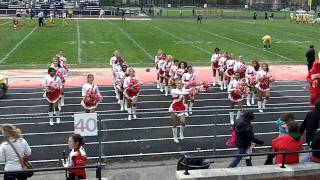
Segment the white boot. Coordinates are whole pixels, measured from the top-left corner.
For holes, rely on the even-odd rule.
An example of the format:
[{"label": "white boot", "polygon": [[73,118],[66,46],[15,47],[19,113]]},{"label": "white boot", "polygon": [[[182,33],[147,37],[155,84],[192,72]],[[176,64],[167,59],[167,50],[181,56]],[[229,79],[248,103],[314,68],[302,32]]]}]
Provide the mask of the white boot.
[{"label": "white boot", "polygon": [[57,124],[61,123],[60,122],[60,116],[59,118],[60,114],[60,111],[55,111],[55,115],[57,116],[56,121]]},{"label": "white boot", "polygon": [[247,106],[251,106],[250,102],[251,98],[250,97],[250,92],[247,97],[247,104],[246,102]]},{"label": "white boot", "polygon": [[264,99],[262,102],[262,109],[266,109],[266,104],[268,100]]},{"label": "white boot", "polygon": [[216,86],[216,79],[215,75],[212,79],[212,83],[213,87]]},{"label": "white boot", "polygon": [[224,82],[223,80],[220,84],[220,90],[223,90]]},{"label": "white boot", "polygon": [[168,86],[165,86],[165,96],[168,96]]},{"label": "white boot", "polygon": [[184,104],[186,110],[185,115],[186,117],[189,116],[188,109],[188,103],[186,104]]},{"label": "white boot", "polygon": [[127,111],[128,103],[127,99],[124,98],[124,110]]},{"label": "white boot", "polygon": [[160,87],[160,83],[158,79],[157,81],[157,87],[159,90]]},{"label": "white boot", "polygon": [[255,103],[256,94],[254,93],[252,93],[252,95],[251,104],[254,105]]},{"label": "white boot", "polygon": [[132,107],[132,112],[134,120],[135,119],[137,118],[136,113],[136,107]]},{"label": "white boot", "polygon": [[236,120],[239,120],[241,115],[241,111],[239,110],[237,111]]},{"label": "white boot", "polygon": [[227,89],[227,83],[228,82],[224,81],[224,87],[222,88]]},{"label": "white boot", "polygon": [[124,107],[124,99],[123,99],[121,100],[120,101],[120,111],[123,111],[124,109],[123,105]]},{"label": "white boot", "polygon": [[62,107],[63,105],[64,107],[64,95],[62,95],[61,98],[60,102]]},{"label": "white boot", "polygon": [[177,128],[172,128],[173,138],[173,139],[175,143],[179,143],[179,141],[177,135]]},{"label": "white boot", "polygon": [[261,101],[257,101],[258,105],[259,112],[263,112],[262,107],[261,109],[262,105],[262,102]]},{"label": "white boot", "polygon": [[184,138],[184,128],[186,127],[181,125],[180,128],[180,139],[183,140]]},{"label": "white boot", "polygon": [[131,108],[127,108],[128,112],[128,120],[131,120],[132,118],[132,109]]},{"label": "white boot", "polygon": [[194,103],[190,102],[189,107],[189,114],[191,115],[192,114],[192,110]]},{"label": "white boot", "polygon": [[232,111],[229,112],[230,120],[230,124],[233,125],[234,123],[234,112]]},{"label": "white boot", "polygon": [[51,126],[54,125],[53,118],[53,112],[48,112],[49,118],[49,123]]},{"label": "white boot", "polygon": [[163,92],[163,83],[160,83],[160,92]]}]

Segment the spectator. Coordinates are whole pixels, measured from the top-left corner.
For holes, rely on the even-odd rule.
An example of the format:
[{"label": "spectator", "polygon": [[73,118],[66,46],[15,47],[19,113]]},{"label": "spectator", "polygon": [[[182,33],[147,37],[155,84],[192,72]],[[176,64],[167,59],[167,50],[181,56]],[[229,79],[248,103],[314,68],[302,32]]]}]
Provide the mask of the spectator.
[{"label": "spectator", "polygon": [[[241,120],[235,122],[236,140],[235,144],[238,149],[238,153],[236,154],[247,154],[247,150],[251,147],[252,143],[252,142],[258,144],[263,145],[264,143],[263,141],[256,139],[253,132],[253,128],[251,122],[254,118],[254,116],[253,112],[249,111],[250,112],[245,112],[242,116]],[[236,167],[243,157],[239,156],[232,161],[228,167],[231,168]],[[251,158],[247,159],[246,160],[246,165],[248,166],[252,166]]]},{"label": "spectator", "polygon": [[41,11],[38,13],[38,17],[39,27],[43,27],[44,25],[44,13],[45,12]]},{"label": "spectator", "polygon": [[[311,145],[312,150],[320,150],[320,131],[317,131],[313,138]],[[311,160],[314,162],[320,163],[320,152],[312,152],[312,155]]]},{"label": "spectator", "polygon": [[[16,128],[15,126],[9,124],[5,124],[1,126],[1,131],[4,137],[4,141],[0,146],[0,162],[6,163],[5,164],[4,170],[7,171],[16,171],[23,170],[20,161],[20,157],[21,157],[26,158],[31,155],[31,150],[27,142],[21,135],[21,130]],[[4,176],[4,180],[26,180],[27,178],[25,174],[23,173],[6,173]],[[14,149],[18,152],[20,156],[19,158],[13,148],[14,146]],[[13,146],[13,147],[11,147],[10,142]]]},{"label": "spectator", "polygon": [[266,10],[265,13],[265,19],[268,20],[268,14]]},{"label": "spectator", "polygon": [[[302,135],[305,131],[306,133],[306,141],[309,147],[311,147],[311,145],[310,143],[314,137],[319,127],[320,113],[320,100],[317,100],[315,103],[315,107],[313,111],[308,112],[303,122],[300,127],[299,131]],[[307,153],[309,154],[301,161],[306,162],[310,161],[311,155],[311,153]]]},{"label": "spectator", "polygon": [[305,56],[306,56],[307,60],[307,64],[308,70],[309,72],[312,68],[313,64],[315,60],[315,52],[314,45],[310,45],[308,50]]},{"label": "spectator", "polygon": [[[303,138],[301,138],[301,134],[299,132],[299,126],[297,122],[293,121],[289,121],[287,125],[288,127],[288,133],[273,140],[272,141],[272,151],[275,152],[289,152],[298,151],[301,149],[303,142]],[[286,155],[285,164],[290,164],[299,163],[299,153],[295,154],[290,154]],[[283,155],[281,154],[277,154],[275,163],[277,164],[281,164],[282,162]]]},{"label": "spectator", "polygon": [[289,113],[290,114],[281,114],[277,121],[276,120],[276,124],[279,126],[279,136],[286,134],[287,134],[287,124],[289,120],[293,120],[294,119],[293,114]]},{"label": "spectator", "polygon": [[[71,150],[71,151],[67,160],[64,164],[63,162],[64,167],[75,167],[84,166],[86,165],[86,161],[87,159],[85,151],[83,147],[84,143],[84,139],[81,135],[77,134],[74,134],[69,137],[68,142],[69,147]],[[85,179],[86,179],[86,173],[85,169],[72,169],[74,170],[69,170],[69,175],[68,180]]]}]

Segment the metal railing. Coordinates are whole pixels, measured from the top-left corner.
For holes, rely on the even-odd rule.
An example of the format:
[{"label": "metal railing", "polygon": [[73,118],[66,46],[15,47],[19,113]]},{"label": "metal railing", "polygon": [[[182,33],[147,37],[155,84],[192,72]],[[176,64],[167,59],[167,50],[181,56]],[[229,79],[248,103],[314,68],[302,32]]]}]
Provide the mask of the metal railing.
[{"label": "metal railing", "polygon": [[[64,170],[65,171],[77,169],[96,169],[96,178],[100,180],[101,180],[102,176],[101,170],[102,172],[102,168],[105,165],[99,164],[96,165],[81,166],[75,167],[64,167],[46,168],[41,168],[25,170],[15,171],[0,171],[0,174],[18,173],[37,172],[45,172],[60,171]],[[66,178],[67,180],[67,177]]]},{"label": "metal railing", "polygon": [[286,160],[287,155],[294,154],[305,153],[316,152],[320,152],[320,150],[304,150],[302,151],[283,152],[278,152],[260,153],[245,154],[227,155],[217,155],[199,156],[189,156],[185,154],[184,157],[186,163],[182,162],[181,163],[186,167],[185,170],[184,174],[186,175],[190,175],[189,170],[189,168],[193,165],[189,165],[188,160],[193,160],[216,159],[224,158],[241,157],[249,157],[251,158],[253,156],[275,156],[279,154],[283,155],[282,156],[282,162],[280,168],[285,168]]}]

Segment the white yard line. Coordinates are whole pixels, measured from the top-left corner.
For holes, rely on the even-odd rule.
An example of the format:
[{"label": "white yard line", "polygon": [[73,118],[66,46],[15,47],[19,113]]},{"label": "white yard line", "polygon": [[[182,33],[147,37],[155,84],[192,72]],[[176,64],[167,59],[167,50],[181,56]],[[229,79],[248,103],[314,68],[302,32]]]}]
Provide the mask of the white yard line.
[{"label": "white yard line", "polygon": [[119,30],[133,43],[142,51],[152,60],[153,58],[153,56],[144,49],[141,45],[136,42],[138,41],[136,41],[132,38],[131,38],[129,34],[125,32],[122,28],[115,24],[110,21],[106,21],[108,22],[114,26]]},{"label": "white yard line", "polygon": [[4,25],[10,23],[12,21],[9,21],[5,22],[0,24],[0,25]]},{"label": "white yard line", "polygon": [[78,56],[77,60],[78,64],[81,64],[81,45],[80,36],[80,32],[79,19],[77,19],[76,22],[77,37],[77,48]]},{"label": "white yard line", "polygon": [[14,46],[12,50],[11,48],[11,51],[6,54],[0,61],[0,65],[1,64],[16,50],[29,36],[39,27],[34,27],[24,38],[17,43],[15,47]]},{"label": "white yard line", "polygon": [[[178,40],[181,41],[186,41],[186,40],[179,37],[171,33],[156,26],[148,24],[142,23],[143,24],[146,26],[149,26],[162,32],[167,34],[173,38]],[[210,55],[213,53],[209,51],[193,44],[188,44],[191,45],[193,47],[194,47],[200,50],[201,51],[206,53]]]}]

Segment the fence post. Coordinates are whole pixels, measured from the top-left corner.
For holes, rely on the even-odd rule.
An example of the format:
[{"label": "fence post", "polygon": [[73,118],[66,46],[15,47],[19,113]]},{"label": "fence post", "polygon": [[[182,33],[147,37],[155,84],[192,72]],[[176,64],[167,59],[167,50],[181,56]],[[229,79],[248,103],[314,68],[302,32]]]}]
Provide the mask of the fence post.
[{"label": "fence post", "polygon": [[217,119],[218,115],[217,117],[217,112],[213,112],[215,113],[212,115],[214,115],[213,119],[214,127],[214,139],[213,146],[214,144],[213,150],[215,156],[216,154],[216,147],[217,133]]},{"label": "fence post", "polygon": [[98,154],[99,152],[99,157],[98,164],[99,168],[96,170],[98,170],[97,175],[99,177],[96,177],[100,180],[101,180],[101,172],[102,152],[102,127],[101,116],[102,115],[98,114],[98,135],[99,149]]},{"label": "fence post", "polygon": [[286,155],[288,154],[284,153],[282,155],[283,159],[282,160],[282,165],[279,167],[283,168],[287,168],[285,167],[285,163]]}]

